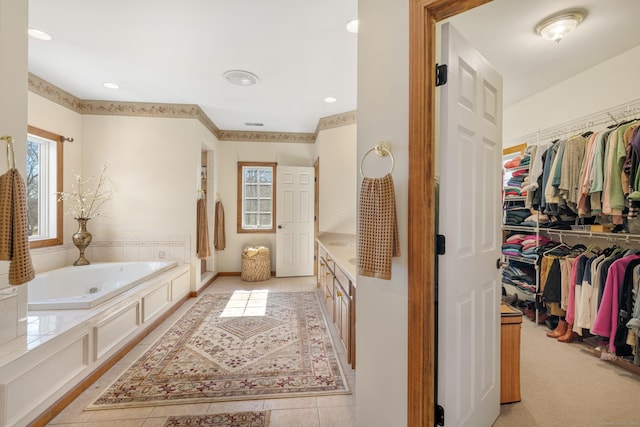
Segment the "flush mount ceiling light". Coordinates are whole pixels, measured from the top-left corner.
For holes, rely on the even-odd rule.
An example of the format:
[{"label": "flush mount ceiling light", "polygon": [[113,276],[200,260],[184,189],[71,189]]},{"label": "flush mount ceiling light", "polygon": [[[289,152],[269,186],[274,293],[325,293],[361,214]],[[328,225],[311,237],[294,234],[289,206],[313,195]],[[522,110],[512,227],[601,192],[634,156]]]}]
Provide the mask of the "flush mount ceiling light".
[{"label": "flush mount ceiling light", "polygon": [[546,18],[537,24],[534,31],[543,38],[559,43],[562,38],[571,32],[585,19],[587,12],[582,9],[572,9],[559,12]]},{"label": "flush mount ceiling light", "polygon": [[223,74],[227,81],[233,84],[243,86],[250,86],[256,84],[258,81],[258,77],[254,74],[250,72],[242,70],[229,70]]},{"label": "flush mount ceiling light", "polygon": [[327,103],[334,103],[338,100],[334,97],[328,96],[330,97],[327,97],[323,100]]},{"label": "flush mount ceiling light", "polygon": [[114,89],[118,89],[121,87],[117,84],[112,82],[103,82],[102,84],[105,88]]},{"label": "flush mount ceiling light", "polygon": [[29,30],[28,28],[28,34],[32,37],[41,40],[47,41],[52,40],[52,36],[45,32],[34,28],[30,28]]},{"label": "flush mount ceiling light", "polygon": [[351,33],[358,33],[359,21],[356,19],[347,22],[346,26],[346,30]]}]

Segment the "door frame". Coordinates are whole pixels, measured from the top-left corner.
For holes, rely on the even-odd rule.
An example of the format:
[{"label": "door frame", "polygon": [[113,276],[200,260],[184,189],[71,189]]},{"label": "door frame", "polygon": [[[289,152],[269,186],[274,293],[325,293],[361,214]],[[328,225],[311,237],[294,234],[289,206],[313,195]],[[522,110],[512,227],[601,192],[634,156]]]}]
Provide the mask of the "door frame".
[{"label": "door frame", "polygon": [[409,45],[409,171],[408,228],[411,232],[408,237],[408,376],[407,426],[430,427],[435,425],[435,297],[435,262],[424,262],[430,259],[435,261],[435,205],[436,201],[435,182],[435,82],[436,23],[486,3],[492,0],[410,0]]}]

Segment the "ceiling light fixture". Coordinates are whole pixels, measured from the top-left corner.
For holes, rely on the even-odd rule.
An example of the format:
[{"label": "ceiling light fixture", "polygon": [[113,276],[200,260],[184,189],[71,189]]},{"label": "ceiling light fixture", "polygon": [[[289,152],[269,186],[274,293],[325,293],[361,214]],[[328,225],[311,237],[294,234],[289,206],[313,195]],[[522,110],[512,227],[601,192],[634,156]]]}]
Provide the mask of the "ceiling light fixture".
[{"label": "ceiling light fixture", "polygon": [[112,82],[103,82],[102,84],[105,88],[114,89],[118,89],[121,87],[117,84]]},{"label": "ceiling light fixture", "polygon": [[258,81],[258,77],[254,74],[250,72],[242,70],[229,70],[223,74],[227,81],[233,84],[243,86],[250,86],[256,84]]},{"label": "ceiling light fixture", "polygon": [[329,96],[331,97],[327,97],[323,100],[327,103],[334,103],[338,100],[334,97],[333,97]]},{"label": "ceiling light fixture", "polygon": [[360,22],[356,19],[349,21],[346,25],[346,30],[351,33],[358,33],[359,23]]},{"label": "ceiling light fixture", "polygon": [[30,28],[29,30],[28,28],[28,35],[29,35],[34,38],[41,40],[47,41],[52,40],[52,36],[45,32],[34,28]]},{"label": "ceiling light fixture", "polygon": [[572,9],[559,12],[546,18],[537,24],[535,28],[535,32],[546,40],[551,40],[559,43],[561,39],[571,32],[585,19],[587,12],[582,9]]}]

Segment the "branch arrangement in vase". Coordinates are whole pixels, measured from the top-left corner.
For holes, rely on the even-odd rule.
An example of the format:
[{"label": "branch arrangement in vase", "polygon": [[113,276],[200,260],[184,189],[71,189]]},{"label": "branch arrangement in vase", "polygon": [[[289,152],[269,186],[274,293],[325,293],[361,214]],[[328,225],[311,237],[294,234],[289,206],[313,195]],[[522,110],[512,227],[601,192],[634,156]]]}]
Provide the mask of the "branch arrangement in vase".
[{"label": "branch arrangement in vase", "polygon": [[100,210],[110,200],[113,195],[113,188],[108,188],[106,176],[106,165],[102,165],[98,181],[95,189],[91,189],[89,185],[93,177],[83,180],[81,174],[74,172],[75,177],[75,181],[70,192],[59,192],[59,200],[66,202],[68,204],[66,214],[71,214],[75,219],[82,218],[90,219],[93,218],[108,218],[107,214]]}]

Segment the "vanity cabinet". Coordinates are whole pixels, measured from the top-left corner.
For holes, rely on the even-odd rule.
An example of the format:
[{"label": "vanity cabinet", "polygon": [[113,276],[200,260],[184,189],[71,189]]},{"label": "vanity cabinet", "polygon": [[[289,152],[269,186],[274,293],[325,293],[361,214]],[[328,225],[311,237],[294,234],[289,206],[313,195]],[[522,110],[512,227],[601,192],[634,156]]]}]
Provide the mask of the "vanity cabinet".
[{"label": "vanity cabinet", "polygon": [[320,295],[325,301],[329,323],[333,323],[338,333],[341,342],[345,349],[348,363],[355,369],[355,284],[346,273],[341,263],[349,260],[338,258],[334,259],[327,249],[319,244],[317,264],[317,285]]}]

